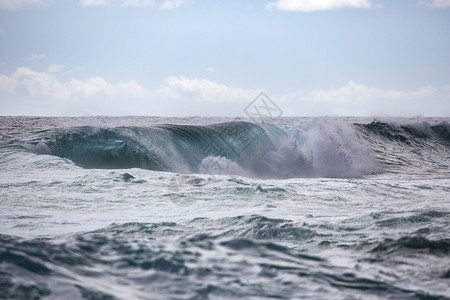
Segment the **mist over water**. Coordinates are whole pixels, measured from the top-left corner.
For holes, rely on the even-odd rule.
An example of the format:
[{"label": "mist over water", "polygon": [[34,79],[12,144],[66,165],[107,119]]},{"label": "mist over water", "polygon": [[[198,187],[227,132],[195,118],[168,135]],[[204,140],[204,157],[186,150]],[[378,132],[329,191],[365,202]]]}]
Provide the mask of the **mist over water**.
[{"label": "mist over water", "polygon": [[382,120],[347,118],[279,118],[270,123],[256,123],[245,120],[200,118],[180,119],[158,118],[46,118],[0,117],[0,299],[193,299],[286,299],[301,298],[324,299],[448,299],[450,294],[450,204],[450,119],[398,119]]}]

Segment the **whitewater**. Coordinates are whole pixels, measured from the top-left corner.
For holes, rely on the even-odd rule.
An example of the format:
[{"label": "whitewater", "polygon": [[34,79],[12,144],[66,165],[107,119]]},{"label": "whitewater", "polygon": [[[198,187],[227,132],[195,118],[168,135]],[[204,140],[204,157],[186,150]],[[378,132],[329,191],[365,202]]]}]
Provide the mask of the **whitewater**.
[{"label": "whitewater", "polygon": [[222,118],[100,117],[66,118],[34,117],[0,117],[0,299],[356,299],[450,299],[450,118],[276,118],[263,122],[247,119]]}]

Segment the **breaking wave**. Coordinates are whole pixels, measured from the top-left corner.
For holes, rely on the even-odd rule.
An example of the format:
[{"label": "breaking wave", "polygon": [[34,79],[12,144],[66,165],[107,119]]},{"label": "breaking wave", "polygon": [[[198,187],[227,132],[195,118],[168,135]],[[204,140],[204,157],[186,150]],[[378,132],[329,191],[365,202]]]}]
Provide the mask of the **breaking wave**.
[{"label": "breaking wave", "polygon": [[391,123],[373,122],[369,124],[349,124],[331,119],[303,119],[294,126],[280,126],[268,123],[254,123],[238,121],[201,126],[189,125],[156,125],[145,127],[126,127],[102,128],[90,126],[63,128],[41,131],[22,141],[15,141],[15,145],[19,145],[36,154],[48,154],[69,159],[77,165],[86,168],[141,168],[150,170],[189,173],[223,174],[262,178],[325,177],[354,177],[382,172],[394,172],[400,168],[426,166],[431,173],[437,170],[449,170],[450,126],[446,121],[436,125],[425,123],[398,125]]}]

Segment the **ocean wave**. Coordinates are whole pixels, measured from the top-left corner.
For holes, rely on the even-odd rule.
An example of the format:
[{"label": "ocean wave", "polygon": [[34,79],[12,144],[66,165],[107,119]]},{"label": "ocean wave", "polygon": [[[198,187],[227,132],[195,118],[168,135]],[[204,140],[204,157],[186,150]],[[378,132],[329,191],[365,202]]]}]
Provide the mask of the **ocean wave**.
[{"label": "ocean wave", "polygon": [[366,124],[350,124],[341,120],[324,118],[301,119],[296,125],[284,126],[267,123],[254,123],[238,121],[206,125],[153,125],[145,127],[96,127],[90,126],[58,128],[41,131],[3,145],[3,152],[8,147],[21,147],[36,154],[48,154],[69,160],[83,168],[123,169],[135,168],[191,174],[198,173],[217,175],[233,175],[257,178],[272,178],[276,179],[310,177],[358,177],[382,172],[423,173],[448,173],[450,150],[450,126],[446,121],[432,125],[425,122],[414,124],[385,123],[376,121]]},{"label": "ocean wave", "polygon": [[329,121],[309,120],[290,127],[264,123],[259,124],[239,121],[200,126],[186,125],[157,125],[146,127],[133,127],[101,128],[88,126],[53,129],[39,132],[26,139],[17,141],[13,144],[22,146],[36,154],[48,154],[67,159],[84,168],[140,168],[158,171],[168,171],[182,173],[202,173],[215,175],[222,174],[262,178],[325,177],[346,177],[359,176],[376,172],[376,162],[368,144],[358,137],[357,132],[348,125]]},{"label": "ocean wave", "polygon": [[374,121],[368,124],[355,124],[363,136],[370,144],[379,162],[383,164],[385,171],[390,172],[408,174],[421,175],[431,174],[448,176],[449,172],[450,158],[450,125],[447,121],[443,121],[432,124],[422,120],[415,122],[404,123]]},{"label": "ocean wave", "polygon": [[448,122],[444,121],[434,125],[426,122],[421,122],[406,124],[389,123],[374,121],[372,123],[366,124],[357,124],[361,127],[370,132],[392,141],[398,141],[410,144],[413,142],[422,143],[428,139],[437,139],[446,144],[450,145],[450,125]]}]

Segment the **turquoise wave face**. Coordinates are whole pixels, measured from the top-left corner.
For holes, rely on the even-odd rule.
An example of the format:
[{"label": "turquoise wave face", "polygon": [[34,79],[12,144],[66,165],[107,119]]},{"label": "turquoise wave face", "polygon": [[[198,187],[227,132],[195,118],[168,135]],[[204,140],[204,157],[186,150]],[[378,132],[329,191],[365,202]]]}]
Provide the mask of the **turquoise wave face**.
[{"label": "turquoise wave face", "polygon": [[253,156],[260,156],[267,152],[276,150],[278,144],[287,134],[276,126],[267,124],[260,125],[243,122],[232,122],[205,126],[194,126],[164,125],[144,128],[140,127],[103,128],[87,127],[80,127],[45,131],[41,132],[29,142],[30,147],[35,153],[49,154],[69,159],[81,167],[90,168],[140,168],[161,171],[197,172],[202,161],[208,157],[220,157],[237,163],[245,167],[250,164]]},{"label": "turquoise wave face", "polygon": [[446,164],[438,159],[448,156],[450,141],[450,126],[445,123],[436,125],[416,124],[399,126],[378,122],[367,124],[344,124],[325,119],[303,120],[294,126],[279,126],[268,123],[230,122],[203,126],[183,125],[157,125],[146,127],[130,127],[102,128],[86,126],[47,130],[35,134],[25,141],[16,142],[37,154],[49,154],[63,158],[69,159],[79,166],[86,168],[116,169],[121,168],[138,168],[161,171],[189,173],[227,174],[261,178],[330,177],[356,177],[368,174],[395,171],[396,167],[423,165],[424,156],[430,164]]}]

